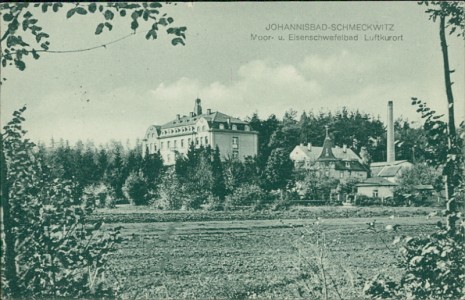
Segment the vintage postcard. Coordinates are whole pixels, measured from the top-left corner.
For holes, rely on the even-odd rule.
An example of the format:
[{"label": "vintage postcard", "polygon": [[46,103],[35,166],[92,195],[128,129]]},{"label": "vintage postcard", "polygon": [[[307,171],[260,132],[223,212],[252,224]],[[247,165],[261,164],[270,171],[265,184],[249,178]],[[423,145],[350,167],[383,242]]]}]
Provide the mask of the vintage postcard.
[{"label": "vintage postcard", "polygon": [[2,299],[74,298],[173,299],[460,299],[465,297],[464,250],[463,140],[465,129],[465,27],[463,2],[252,2],[235,1],[229,2],[22,2],[1,4],[1,76],[2,174]]}]

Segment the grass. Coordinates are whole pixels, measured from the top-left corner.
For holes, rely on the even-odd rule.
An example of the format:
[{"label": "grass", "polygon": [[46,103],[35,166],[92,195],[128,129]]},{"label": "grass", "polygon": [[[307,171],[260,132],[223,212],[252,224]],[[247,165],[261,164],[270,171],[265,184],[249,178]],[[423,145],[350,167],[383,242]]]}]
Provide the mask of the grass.
[{"label": "grass", "polygon": [[[150,299],[170,298],[175,299],[226,299],[265,298],[269,299],[322,298],[324,294],[321,274],[321,265],[324,270],[329,299],[339,299],[338,295],[332,285],[337,286],[341,299],[358,299],[362,297],[363,282],[377,273],[382,273],[396,277],[400,275],[396,265],[396,249],[391,243],[394,236],[402,234],[415,236],[432,232],[439,217],[425,218],[430,209],[382,208],[346,208],[349,212],[333,207],[308,208],[282,214],[290,218],[280,218],[278,214],[269,214],[265,220],[260,212],[253,219],[225,220],[227,213],[201,212],[172,212],[164,213],[124,207],[114,210],[101,210],[99,216],[106,216],[111,220],[121,220],[107,226],[124,225],[123,235],[128,239],[111,259],[112,279],[118,280],[123,287],[122,291],[123,297]],[[402,226],[398,233],[388,232],[384,229],[387,224],[398,224]],[[369,231],[367,224],[375,219],[378,232]],[[362,216],[345,218],[343,214],[357,214]],[[186,215],[195,215],[187,222],[179,221],[186,219]],[[327,242],[323,248],[321,232]],[[314,217],[299,218],[301,214]],[[314,247],[317,240],[320,246]],[[317,220],[316,215],[323,216]]]}]

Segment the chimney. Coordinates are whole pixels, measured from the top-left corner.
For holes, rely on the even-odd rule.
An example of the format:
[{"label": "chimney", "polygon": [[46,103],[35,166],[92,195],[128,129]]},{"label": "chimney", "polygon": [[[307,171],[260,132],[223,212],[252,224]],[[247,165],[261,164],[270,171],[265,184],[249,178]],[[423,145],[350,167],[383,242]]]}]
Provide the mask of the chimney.
[{"label": "chimney", "polygon": [[390,163],[394,163],[395,161],[395,152],[394,135],[394,131],[393,110],[393,101],[389,101],[388,104],[388,109],[387,140],[387,162]]},{"label": "chimney", "polygon": [[177,114],[176,117],[177,120],[180,120],[180,114]]},{"label": "chimney", "polygon": [[194,115],[194,112],[190,112],[190,117],[194,117],[195,113]]},{"label": "chimney", "polygon": [[198,97],[195,101],[195,105],[194,110],[195,115],[197,115],[197,116],[202,114],[201,100]]},{"label": "chimney", "polygon": [[207,113],[208,115],[211,114],[211,109],[207,109]]},{"label": "chimney", "polygon": [[308,151],[311,151],[312,149],[312,144],[310,143],[308,143],[307,146]]},{"label": "chimney", "polygon": [[347,145],[345,144],[343,144],[343,153],[346,153],[347,151]]}]

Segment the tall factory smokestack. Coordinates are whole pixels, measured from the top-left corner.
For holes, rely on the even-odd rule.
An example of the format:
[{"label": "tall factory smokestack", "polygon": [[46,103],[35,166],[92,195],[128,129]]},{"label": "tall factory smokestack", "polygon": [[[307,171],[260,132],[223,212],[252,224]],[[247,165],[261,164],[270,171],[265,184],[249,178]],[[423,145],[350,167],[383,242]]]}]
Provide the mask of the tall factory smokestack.
[{"label": "tall factory smokestack", "polygon": [[395,162],[395,152],[394,135],[394,131],[393,110],[393,101],[388,101],[388,109],[387,140],[387,163],[391,163]]}]

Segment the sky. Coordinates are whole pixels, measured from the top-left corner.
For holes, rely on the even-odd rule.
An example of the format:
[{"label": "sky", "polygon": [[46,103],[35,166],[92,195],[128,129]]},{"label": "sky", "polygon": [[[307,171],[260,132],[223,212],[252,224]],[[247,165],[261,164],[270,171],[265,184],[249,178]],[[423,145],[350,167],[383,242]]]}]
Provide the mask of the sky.
[{"label": "sky", "polygon": [[[186,46],[172,46],[169,37],[162,32],[156,41],[145,41],[145,33],[150,24],[141,25],[136,34],[107,47],[85,52],[62,54],[43,54],[39,60],[26,59],[27,69],[21,72],[13,68],[2,69],[2,77],[8,78],[1,88],[0,98],[2,127],[8,120],[13,111],[26,104],[25,123],[29,138],[35,141],[46,141],[62,138],[71,142],[92,140],[96,143],[105,143],[113,139],[124,141],[142,138],[149,125],[165,123],[175,118],[176,114],[186,115],[193,110],[195,98],[200,97],[204,109],[211,108],[243,119],[256,112],[263,119],[274,113],[281,118],[286,110],[309,111],[333,111],[343,107],[368,113],[385,121],[387,112],[387,101],[394,100],[394,114],[418,125],[421,119],[410,102],[411,97],[422,99],[438,112],[446,113],[447,103],[445,94],[442,59],[438,32],[439,24],[428,20],[424,7],[414,2],[256,2],[205,3],[180,3],[164,7],[164,11],[174,18],[176,26],[187,26]],[[67,20],[64,11],[57,13],[37,14],[44,31],[50,34],[50,50],[68,50],[88,48],[118,39],[130,33],[130,18],[117,18],[112,31],[95,36],[95,28],[102,18],[97,15],[77,16]],[[457,71],[452,76],[457,120],[465,120],[465,46],[463,38],[448,36],[451,67]],[[357,35],[358,41],[289,40],[289,34],[310,36]],[[376,31],[371,27],[367,31],[343,30],[338,31],[324,30],[322,26],[342,26],[348,24],[362,26],[385,25],[386,30]],[[271,23],[271,29],[288,24],[303,24],[315,30],[266,30]],[[376,41],[374,35],[397,36],[397,41]],[[252,39],[255,35],[274,37],[269,40]]]}]

